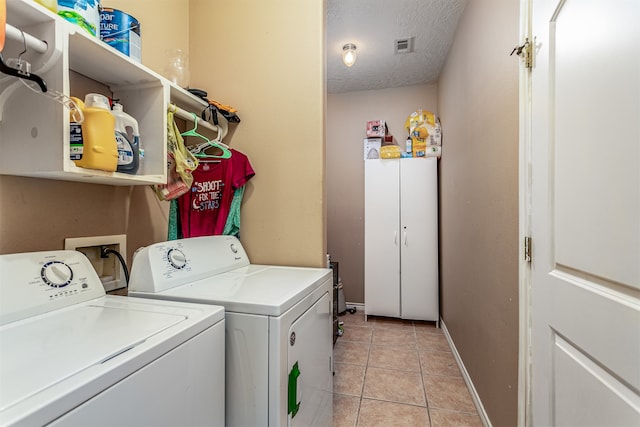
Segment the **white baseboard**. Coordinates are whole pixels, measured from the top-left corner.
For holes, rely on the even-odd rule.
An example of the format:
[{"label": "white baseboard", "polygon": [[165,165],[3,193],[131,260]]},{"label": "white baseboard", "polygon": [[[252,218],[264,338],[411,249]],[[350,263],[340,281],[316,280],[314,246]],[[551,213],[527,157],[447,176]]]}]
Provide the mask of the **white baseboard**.
[{"label": "white baseboard", "polygon": [[454,357],[459,367],[466,385],[470,392],[472,398],[482,422],[485,427],[492,427],[492,425],[469,375],[460,356],[450,335],[447,329],[444,321],[440,318],[440,325],[452,351]]},{"label": "white baseboard", "polygon": [[356,308],[356,311],[359,312],[364,312],[364,307],[365,307],[363,303],[359,303],[347,302],[344,304],[348,307],[346,308],[352,307]]}]

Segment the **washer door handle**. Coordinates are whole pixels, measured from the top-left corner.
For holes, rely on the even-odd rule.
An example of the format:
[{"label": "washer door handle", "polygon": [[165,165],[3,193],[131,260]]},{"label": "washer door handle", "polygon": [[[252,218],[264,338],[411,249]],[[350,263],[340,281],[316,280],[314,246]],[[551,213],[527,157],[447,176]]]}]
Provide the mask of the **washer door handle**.
[{"label": "washer door handle", "polygon": [[288,381],[288,413],[291,414],[292,420],[296,415],[300,406],[301,400],[298,395],[298,377],[300,376],[300,372],[297,361],[293,366],[289,374]]}]

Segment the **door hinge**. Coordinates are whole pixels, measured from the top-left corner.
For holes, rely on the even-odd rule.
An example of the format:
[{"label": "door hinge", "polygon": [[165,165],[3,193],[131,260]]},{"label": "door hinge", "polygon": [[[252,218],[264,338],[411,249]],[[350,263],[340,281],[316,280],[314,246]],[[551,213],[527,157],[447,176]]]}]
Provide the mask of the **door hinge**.
[{"label": "door hinge", "polygon": [[516,45],[513,49],[510,55],[511,57],[515,53],[523,60],[527,69],[531,70],[533,62],[532,57],[532,43],[530,43],[528,38],[525,38],[525,42],[520,45]]},{"label": "door hinge", "polygon": [[524,239],[524,260],[528,262],[531,262],[531,256],[532,238],[528,236],[527,235]]}]

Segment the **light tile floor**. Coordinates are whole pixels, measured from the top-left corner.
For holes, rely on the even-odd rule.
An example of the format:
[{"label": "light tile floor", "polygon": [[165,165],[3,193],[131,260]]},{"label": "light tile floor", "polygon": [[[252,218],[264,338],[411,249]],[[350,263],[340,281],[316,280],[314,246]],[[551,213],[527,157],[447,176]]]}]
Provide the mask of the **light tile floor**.
[{"label": "light tile floor", "polygon": [[442,330],[435,327],[434,323],[403,320],[371,316],[365,321],[363,313],[359,311],[355,314],[346,313],[338,318],[344,323],[344,335],[338,339],[334,348],[334,427],[404,426],[417,427],[441,427],[445,426],[482,427],[482,423]]}]

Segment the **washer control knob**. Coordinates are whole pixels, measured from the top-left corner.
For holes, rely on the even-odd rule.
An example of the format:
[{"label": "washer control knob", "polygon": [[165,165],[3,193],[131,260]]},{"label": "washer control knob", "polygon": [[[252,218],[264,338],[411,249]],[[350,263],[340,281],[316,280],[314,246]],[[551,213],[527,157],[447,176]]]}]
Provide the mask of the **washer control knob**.
[{"label": "washer control knob", "polygon": [[41,279],[49,286],[59,288],[64,287],[70,284],[73,278],[73,271],[68,265],[60,261],[50,261],[43,265],[41,272]]},{"label": "washer control knob", "polygon": [[235,254],[239,253],[238,252],[238,250],[235,244],[232,243],[230,246],[231,251]]},{"label": "washer control knob", "polygon": [[177,249],[170,249],[167,256],[169,262],[171,266],[177,269],[181,269],[185,267],[187,263],[187,259],[183,252]]}]

